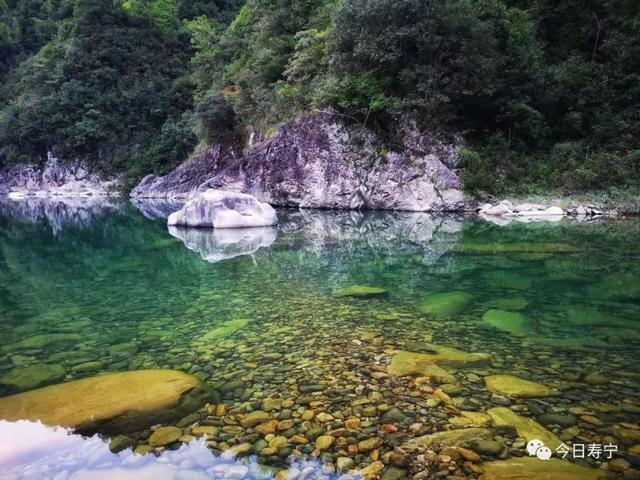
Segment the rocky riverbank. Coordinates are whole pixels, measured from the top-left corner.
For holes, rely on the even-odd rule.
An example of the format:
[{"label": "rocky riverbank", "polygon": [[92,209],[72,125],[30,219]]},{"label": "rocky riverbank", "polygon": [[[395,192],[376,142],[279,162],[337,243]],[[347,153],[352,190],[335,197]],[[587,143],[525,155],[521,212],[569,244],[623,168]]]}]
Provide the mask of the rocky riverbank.
[{"label": "rocky riverbank", "polygon": [[46,162],[43,166],[27,165],[17,165],[0,172],[0,195],[6,195],[13,198],[20,198],[33,196],[42,197],[54,196],[73,197],[96,197],[115,196],[119,195],[122,188],[122,178],[115,176],[107,176],[93,171],[82,161],[62,162],[50,153]]},{"label": "rocky riverbank", "polygon": [[324,112],[299,119],[280,128],[273,137],[253,145],[245,156],[231,149],[216,147],[187,162],[165,177],[146,176],[130,194],[135,198],[187,198],[195,192],[210,189],[221,189],[251,194],[261,201],[277,206],[319,208],[400,210],[411,211],[461,211],[468,207],[456,166],[459,145],[438,140],[426,132],[419,131],[413,123],[404,124],[402,141],[397,151],[381,151],[380,142],[374,135],[348,125],[344,118],[332,112]]}]

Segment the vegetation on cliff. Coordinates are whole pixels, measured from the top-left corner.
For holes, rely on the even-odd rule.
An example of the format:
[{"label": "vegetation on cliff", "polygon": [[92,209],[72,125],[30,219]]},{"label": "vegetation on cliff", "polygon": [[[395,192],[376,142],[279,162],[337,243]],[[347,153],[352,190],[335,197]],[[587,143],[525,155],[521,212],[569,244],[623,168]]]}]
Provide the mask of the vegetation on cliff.
[{"label": "vegetation on cliff", "polygon": [[39,161],[51,148],[61,157],[84,157],[105,170],[126,171],[133,180],[148,172],[164,173],[188,156],[198,142],[213,143],[250,126],[266,131],[299,115],[331,106],[358,124],[383,132],[388,149],[394,146],[394,125],[406,114],[443,133],[462,133],[469,144],[459,155],[466,185],[472,191],[488,193],[524,192],[558,189],[572,192],[639,186],[640,175],[640,6],[633,0],[232,0],[228,1],[144,0],[0,0],[0,162]]}]

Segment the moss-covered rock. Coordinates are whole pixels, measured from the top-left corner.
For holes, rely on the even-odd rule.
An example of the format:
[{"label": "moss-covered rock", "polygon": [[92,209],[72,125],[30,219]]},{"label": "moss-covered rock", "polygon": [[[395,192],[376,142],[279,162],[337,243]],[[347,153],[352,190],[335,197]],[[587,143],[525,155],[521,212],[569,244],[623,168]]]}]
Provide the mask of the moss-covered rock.
[{"label": "moss-covered rock", "polygon": [[526,318],[522,313],[516,312],[511,312],[504,310],[492,309],[483,314],[483,321],[489,325],[499,330],[516,335],[522,335],[526,334],[529,328],[529,324]]},{"label": "moss-covered rock", "polygon": [[504,270],[492,270],[494,271],[489,271],[483,274],[483,277],[489,288],[494,289],[507,290],[509,289],[525,291],[530,289],[532,285],[531,279],[521,274]]},{"label": "moss-covered rock", "polygon": [[63,366],[59,364],[51,364],[37,363],[38,364],[13,369],[6,374],[0,377],[0,384],[4,385],[19,391],[29,390],[40,386],[52,383],[65,376],[65,370]]},{"label": "moss-covered rock", "polygon": [[378,296],[386,294],[387,290],[383,288],[370,286],[353,285],[338,289],[334,290],[332,293],[333,296],[338,298],[345,297],[351,297],[366,298]]},{"label": "moss-covered rock", "polygon": [[22,420],[41,421],[47,425],[70,427],[83,431],[98,431],[108,433],[118,433],[134,431],[182,417],[196,410],[210,399],[211,393],[195,376],[172,370],[143,370],[139,371],[106,374],[47,387],[11,396],[0,398],[0,419],[12,421]]},{"label": "moss-covered rock", "polygon": [[434,294],[428,296],[424,298],[419,308],[420,311],[436,318],[448,318],[459,313],[466,309],[473,300],[474,296],[466,292],[453,291]]},{"label": "moss-covered rock", "polygon": [[485,383],[488,390],[494,393],[514,398],[525,397],[546,397],[554,394],[555,390],[552,388],[540,383],[527,380],[511,375],[498,374],[484,377]]},{"label": "moss-covered rock", "polygon": [[67,345],[74,344],[81,341],[82,337],[78,334],[58,333],[59,334],[55,334],[39,335],[33,336],[17,342],[6,345],[0,348],[1,352],[6,353],[19,350],[36,349],[40,349],[52,346]]}]

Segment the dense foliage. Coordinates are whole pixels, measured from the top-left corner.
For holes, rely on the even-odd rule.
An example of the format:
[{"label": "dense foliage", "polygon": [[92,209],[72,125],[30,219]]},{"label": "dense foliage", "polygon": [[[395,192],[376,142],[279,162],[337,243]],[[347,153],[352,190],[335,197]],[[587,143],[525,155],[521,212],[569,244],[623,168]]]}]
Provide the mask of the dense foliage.
[{"label": "dense foliage", "polygon": [[251,0],[242,1],[124,0],[0,0],[0,77],[4,85],[0,115],[0,153],[9,161],[39,160],[51,148],[64,157],[83,156],[108,169],[126,170],[132,178],[151,171],[163,172],[185,158],[198,142],[213,143],[250,125],[266,131],[303,113],[331,106],[365,127],[390,132],[406,114],[443,133],[462,132],[469,143],[459,156],[468,189],[478,192],[535,191],[552,188],[573,191],[640,186],[640,4],[635,0]]}]

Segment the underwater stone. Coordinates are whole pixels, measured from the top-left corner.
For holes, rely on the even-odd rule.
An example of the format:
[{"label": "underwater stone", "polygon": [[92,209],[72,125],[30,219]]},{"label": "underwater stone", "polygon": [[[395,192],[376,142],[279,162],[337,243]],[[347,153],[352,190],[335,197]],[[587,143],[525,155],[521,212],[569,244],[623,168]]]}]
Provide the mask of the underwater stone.
[{"label": "underwater stone", "polygon": [[524,335],[528,330],[528,323],[526,317],[522,314],[518,312],[511,312],[503,310],[492,309],[485,313],[482,318],[485,323],[499,330],[516,335]]},{"label": "underwater stone", "polygon": [[5,375],[0,378],[0,384],[8,386],[20,391],[32,389],[55,381],[65,376],[65,370],[63,366],[58,364],[49,364],[39,363],[31,366],[15,368]]},{"label": "underwater stone", "polygon": [[367,286],[354,285],[334,290],[331,294],[335,297],[358,297],[365,298],[377,296],[382,295],[387,293],[387,290],[382,288],[377,287]]},{"label": "underwater stone", "polygon": [[473,300],[475,297],[467,292],[447,292],[430,295],[424,298],[419,309],[422,313],[428,314],[436,318],[447,318],[462,312]]},{"label": "underwater stone", "polygon": [[524,397],[528,397],[532,398],[539,397],[544,397],[552,395],[557,392],[554,389],[540,383],[523,379],[515,376],[509,375],[498,374],[488,376],[484,378],[487,389],[493,393],[513,398]]},{"label": "underwater stone", "polygon": [[248,323],[248,320],[239,319],[237,320],[232,320],[225,322],[219,327],[205,334],[197,339],[199,341],[211,342],[217,339],[226,337],[245,327]]},{"label": "underwater stone", "polygon": [[417,375],[428,376],[431,369],[430,365],[435,364],[456,367],[461,367],[488,363],[491,358],[490,354],[484,353],[469,353],[456,349],[428,343],[420,343],[421,351],[430,353],[419,353],[408,351],[400,351],[394,355],[387,369],[389,374],[397,376]]},{"label": "underwater stone", "polygon": [[428,448],[439,445],[452,446],[470,446],[474,441],[490,439],[493,437],[493,433],[490,429],[484,428],[465,428],[438,432],[431,434],[415,438],[410,440],[403,445],[403,448],[407,448],[424,447]]},{"label": "underwater stone", "polygon": [[528,305],[528,300],[523,297],[514,297],[510,298],[506,298],[496,299],[488,303],[490,306],[496,309],[503,310],[517,311],[526,309]]},{"label": "underwater stone", "polygon": [[515,428],[519,436],[524,438],[528,442],[535,439],[541,440],[546,446],[554,450],[562,443],[560,439],[534,420],[530,418],[521,416],[506,407],[497,407],[487,410],[493,421],[493,425],[497,427],[504,426],[509,426]]},{"label": "underwater stone", "polygon": [[29,349],[39,349],[55,345],[73,344],[82,340],[81,336],[77,334],[50,334],[46,335],[38,335],[25,339],[21,341],[3,346],[0,351],[4,353],[11,352],[18,350]]},{"label": "underwater stone", "polygon": [[507,460],[500,460],[483,463],[482,466],[484,473],[480,476],[480,480],[593,480],[599,480],[605,477],[606,473],[602,470],[594,469],[572,463],[568,461],[553,458],[547,461],[542,461],[536,457],[525,457],[519,458],[515,457]]},{"label": "underwater stone", "polygon": [[210,393],[196,377],[178,371],[168,370],[142,370],[130,372],[124,372],[101,375],[42,388],[28,392],[0,398],[0,418],[11,421],[24,420],[41,421],[47,425],[71,427],[85,431],[93,431],[123,433],[140,430],[149,426],[182,417],[194,411],[208,401]]}]

